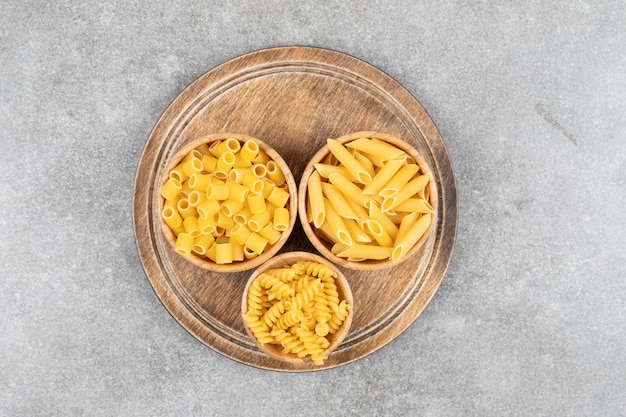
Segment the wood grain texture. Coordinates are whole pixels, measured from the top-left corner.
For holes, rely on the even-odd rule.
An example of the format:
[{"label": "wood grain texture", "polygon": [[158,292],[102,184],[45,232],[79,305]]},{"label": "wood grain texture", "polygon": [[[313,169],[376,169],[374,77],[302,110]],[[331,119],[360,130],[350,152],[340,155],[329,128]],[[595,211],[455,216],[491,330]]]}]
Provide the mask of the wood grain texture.
[{"label": "wood grain texture", "polygon": [[[451,257],[456,234],[457,212],[457,195],[451,163],[442,139],[431,119],[416,99],[391,77],[359,59],[327,49],[300,47],[286,47],[257,51],[233,59],[207,72],[188,87],[171,103],[156,124],[147,141],[137,169],[133,199],[134,231],[139,255],[147,276],[158,297],[176,320],[201,342],[230,358],[260,368],[285,371],[305,371],[329,368],[348,363],[371,353],[387,344],[407,328],[420,314],[434,295],[444,276]],[[288,164],[297,184],[309,160],[325,143],[326,139],[357,131],[380,131],[404,139],[424,157],[434,174],[438,209],[437,221],[420,250],[400,265],[381,271],[342,270],[351,287],[354,301],[354,315],[350,332],[322,367],[300,367],[274,359],[260,351],[246,334],[240,315],[241,296],[251,271],[223,274],[205,270],[186,262],[172,250],[160,229],[157,210],[158,184],[166,165],[176,152],[198,137],[217,132],[240,132],[258,138],[274,148]],[[298,222],[281,252],[298,251],[316,252]]]}]

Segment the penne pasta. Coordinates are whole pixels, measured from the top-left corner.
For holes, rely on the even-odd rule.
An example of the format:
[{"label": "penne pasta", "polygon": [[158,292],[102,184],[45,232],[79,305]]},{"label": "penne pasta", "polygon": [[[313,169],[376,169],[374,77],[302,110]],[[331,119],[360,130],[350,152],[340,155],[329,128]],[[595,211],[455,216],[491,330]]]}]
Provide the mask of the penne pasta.
[{"label": "penne pasta", "polygon": [[235,163],[234,163],[232,168],[230,169],[238,169],[251,168],[253,164],[249,161],[244,160],[238,152],[236,155],[235,153]]},{"label": "penne pasta", "polygon": [[401,259],[421,238],[423,236],[430,225],[432,220],[432,215],[429,213],[424,214],[404,232],[400,236],[401,239],[397,239],[394,245],[392,253],[392,260],[397,261]]},{"label": "penne pasta", "polygon": [[366,226],[376,241],[380,246],[393,246],[393,240],[383,227],[379,222],[373,219],[367,219]]},{"label": "penne pasta", "polygon": [[410,181],[400,190],[392,196],[384,199],[381,205],[381,208],[383,212],[394,210],[397,206],[405,201],[410,198],[418,194],[420,190],[424,188],[428,183],[429,177],[425,175],[420,175]]},{"label": "penne pasta", "polygon": [[353,155],[358,162],[364,167],[371,177],[375,176],[375,171],[373,162],[367,157],[361,153],[357,151],[355,151]]},{"label": "penne pasta", "polygon": [[398,231],[398,227],[388,218],[386,214],[381,211],[380,207],[376,204],[371,204],[369,208],[369,218],[378,222],[388,235],[394,240],[397,235]]},{"label": "penne pasta", "polygon": [[324,223],[326,216],[323,201],[323,193],[320,176],[317,171],[313,171],[308,180],[307,185],[307,191],[308,203],[310,206],[310,210],[312,221],[315,227],[318,228]]},{"label": "penne pasta", "polygon": [[351,219],[344,219],[344,222],[352,238],[353,242],[364,243],[370,243],[372,240],[368,234],[355,220]]},{"label": "penne pasta", "polygon": [[362,194],[360,188],[350,181],[344,177],[337,173],[333,173],[329,175],[329,179],[330,183],[336,186],[347,198],[352,200],[364,207],[367,207],[368,203],[371,199],[370,197]]},{"label": "penne pasta", "polygon": [[375,138],[359,138],[346,144],[346,147],[355,149],[367,154],[376,156],[384,160],[388,160],[400,157],[407,154],[404,151],[390,144]]},{"label": "penne pasta", "polygon": [[324,207],[326,215],[326,218],[334,236],[335,236],[336,240],[347,245],[351,245],[353,243],[352,238],[343,220],[334,208],[328,199],[324,197]]},{"label": "penne pasta", "polygon": [[313,164],[315,169],[319,174],[323,178],[328,178],[331,173],[337,173],[349,179],[354,182],[358,181],[350,174],[350,173],[346,168],[342,166],[332,165],[320,163]]},{"label": "penne pasta", "polygon": [[391,258],[393,248],[389,246],[381,246],[361,244],[353,244],[355,245],[348,246],[336,255],[340,257],[361,259],[382,260]]},{"label": "penne pasta", "polygon": [[341,213],[342,217],[355,220],[359,218],[357,214],[341,192],[332,184],[324,182],[321,185],[323,193],[333,206],[338,213]]},{"label": "penne pasta", "polygon": [[403,189],[413,176],[418,172],[419,168],[416,164],[409,164],[403,166],[382,188],[378,195],[384,198],[390,197],[398,193],[402,189]]},{"label": "penne pasta", "polygon": [[[401,203],[396,205],[394,209],[397,212],[406,212],[429,213],[433,213],[434,211],[433,207],[429,203],[429,202],[421,198],[417,197],[418,198],[410,198]],[[420,194],[418,191],[418,195]]]},{"label": "penne pasta", "polygon": [[327,145],[330,151],[335,157],[360,183],[365,184],[371,182],[372,176],[342,144],[337,141],[332,139],[327,139]]},{"label": "penne pasta", "polygon": [[393,177],[404,165],[404,161],[396,159],[392,159],[385,163],[379,171],[375,175],[372,180],[363,190],[363,194],[377,195],[380,191]]},{"label": "penne pasta", "polygon": [[260,148],[256,158],[254,158],[251,162],[254,164],[266,164],[270,159],[268,155],[261,149]]}]

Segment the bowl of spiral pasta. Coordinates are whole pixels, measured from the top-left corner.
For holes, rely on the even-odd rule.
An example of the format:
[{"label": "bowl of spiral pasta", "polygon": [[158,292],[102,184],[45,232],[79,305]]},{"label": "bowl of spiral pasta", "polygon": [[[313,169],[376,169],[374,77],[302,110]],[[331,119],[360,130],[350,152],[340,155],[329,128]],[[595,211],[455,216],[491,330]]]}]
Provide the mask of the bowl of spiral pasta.
[{"label": "bowl of spiral pasta", "polygon": [[218,133],[198,138],[176,153],[165,170],[160,182],[158,210],[162,231],[175,252],[196,266],[216,272],[236,272],[252,269],[268,260],[277,253],[286,241],[294,227],[297,217],[297,188],[291,171],[281,156],[271,147],[259,139],[241,133]]},{"label": "bowl of spiral pasta", "polygon": [[353,296],[346,278],[337,267],[321,256],[307,252],[286,252],[275,257],[253,272],[246,284],[242,299],[242,319],[247,333],[259,349],[274,359],[295,364],[305,364],[309,363],[313,366],[321,366],[341,343],[349,331],[353,315]]},{"label": "bowl of spiral pasta", "polygon": [[433,175],[424,158],[406,141],[385,133],[369,131],[362,131],[344,135],[335,139],[327,139],[327,143],[313,157],[303,172],[298,191],[298,207],[300,220],[306,235],[320,253],[335,264],[355,270],[376,270],[396,265],[417,253],[433,229],[437,214],[437,198]]}]

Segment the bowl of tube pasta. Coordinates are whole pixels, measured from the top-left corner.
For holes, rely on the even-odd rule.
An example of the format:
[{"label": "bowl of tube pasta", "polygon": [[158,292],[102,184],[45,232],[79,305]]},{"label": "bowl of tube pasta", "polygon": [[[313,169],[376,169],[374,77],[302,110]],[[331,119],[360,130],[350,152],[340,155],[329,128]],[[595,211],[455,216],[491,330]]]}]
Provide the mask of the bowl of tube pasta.
[{"label": "bowl of tube pasta", "polygon": [[335,139],[331,138],[314,156],[303,172],[298,189],[298,208],[300,220],[306,235],[319,252],[337,265],[356,270],[372,270],[386,268],[398,264],[414,255],[424,243],[433,227],[437,213],[437,199],[431,172],[424,158],[407,142],[399,138],[380,132],[364,131],[347,134]]},{"label": "bowl of tube pasta", "polygon": [[164,171],[159,187],[158,214],[162,230],[175,252],[190,262],[202,268],[218,272],[234,272],[252,269],[273,257],[284,244],[292,231],[297,218],[297,187],[291,171],[280,155],[271,147],[259,139],[240,133],[218,133],[199,138],[176,153]]},{"label": "bowl of tube pasta", "polygon": [[284,362],[314,367],[323,365],[348,334],[353,316],[353,297],[348,282],[340,270],[326,259],[318,255],[307,252],[287,252],[274,257],[252,273],[245,287],[242,299],[242,308],[241,312],[245,330],[258,348],[270,357]]}]

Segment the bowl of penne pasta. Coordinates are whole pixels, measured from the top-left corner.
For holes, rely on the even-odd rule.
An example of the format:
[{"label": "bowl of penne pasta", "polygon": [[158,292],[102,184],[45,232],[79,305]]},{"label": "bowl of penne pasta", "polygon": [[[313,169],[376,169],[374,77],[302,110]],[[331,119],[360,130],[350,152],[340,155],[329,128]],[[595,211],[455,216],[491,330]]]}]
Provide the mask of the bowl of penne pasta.
[{"label": "bowl of penne pasta", "polygon": [[234,272],[252,269],[273,257],[284,244],[292,231],[297,218],[297,187],[291,171],[278,152],[262,141],[249,135],[234,133],[218,133],[199,138],[177,152],[164,169],[160,184],[157,212],[163,233],[175,252],[194,265],[216,272]]},{"label": "bowl of penne pasta", "polygon": [[337,267],[321,256],[307,252],[287,252],[273,258],[254,271],[246,284],[242,299],[242,318],[246,332],[260,350],[274,359],[302,366],[321,366],[344,339],[349,331],[353,315],[353,296],[346,278]]},{"label": "bowl of penne pasta", "polygon": [[306,235],[320,253],[337,265],[356,270],[372,270],[386,268],[397,264],[417,253],[432,230],[437,217],[437,199],[433,176],[425,160],[408,142],[381,132],[364,131],[351,133],[335,139],[328,139],[327,144],[316,153],[305,169],[300,181],[298,193],[298,208],[300,220]]}]

